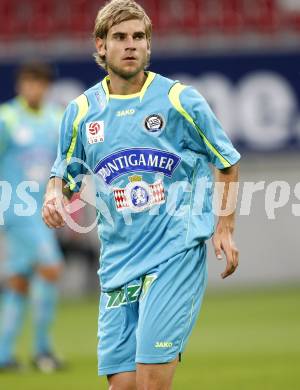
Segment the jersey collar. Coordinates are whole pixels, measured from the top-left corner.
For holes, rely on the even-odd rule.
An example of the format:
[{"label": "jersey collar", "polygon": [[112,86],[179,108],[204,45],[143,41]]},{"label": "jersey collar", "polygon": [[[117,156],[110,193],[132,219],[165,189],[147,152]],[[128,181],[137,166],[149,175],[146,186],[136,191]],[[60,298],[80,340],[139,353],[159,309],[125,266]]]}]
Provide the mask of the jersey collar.
[{"label": "jersey collar", "polygon": [[147,78],[140,92],[133,94],[124,95],[110,94],[107,82],[109,81],[109,76],[107,76],[102,80],[101,84],[105,92],[106,98],[108,102],[110,98],[117,99],[130,99],[139,97],[141,102],[147,89],[154,79],[156,75],[156,73],[148,71],[147,74]]},{"label": "jersey collar", "polygon": [[42,107],[35,109],[31,108],[27,102],[23,97],[19,95],[19,96],[16,97],[16,100],[22,109],[28,113],[32,115],[38,116],[41,115],[42,111],[43,111]]}]

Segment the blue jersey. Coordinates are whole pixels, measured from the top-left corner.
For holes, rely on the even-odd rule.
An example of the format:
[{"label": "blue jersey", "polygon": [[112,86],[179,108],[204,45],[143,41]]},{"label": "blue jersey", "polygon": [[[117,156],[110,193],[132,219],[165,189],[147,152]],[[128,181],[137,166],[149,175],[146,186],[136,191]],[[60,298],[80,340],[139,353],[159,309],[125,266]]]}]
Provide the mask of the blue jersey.
[{"label": "blue jersey", "polygon": [[[58,131],[61,118],[61,111],[54,107],[45,105],[37,111],[30,109],[26,103],[20,96],[0,106],[0,180],[8,182],[11,189],[11,199],[10,198],[9,207],[4,214],[4,225],[22,225],[26,224],[33,218],[37,218],[41,221],[41,208],[46,184],[48,180],[50,168],[54,161],[58,138]],[[15,205],[21,205],[25,212],[28,216],[17,216],[15,210]],[[36,182],[31,188],[26,186],[25,182]],[[26,212],[30,205],[34,207]],[[34,202],[30,201],[33,197]],[[6,196],[10,195],[6,192]]]},{"label": "blue jersey", "polygon": [[100,282],[104,291],[113,290],[142,275],[168,259],[196,246],[212,235],[214,228],[214,218],[211,205],[211,189],[205,191],[201,209],[197,211],[197,197],[202,179],[211,177],[209,162],[221,169],[231,166],[239,160],[240,155],[234,148],[204,98],[193,87],[188,87],[149,71],[146,81],[141,91],[131,95],[111,95],[108,89],[108,77],[88,90],[68,106],[62,122],[60,140],[57,159],[52,169],[51,175],[63,178],[69,183],[71,189],[78,191],[80,187],[80,179],[89,170],[96,179],[99,220],[99,237],[101,241],[100,270]]}]

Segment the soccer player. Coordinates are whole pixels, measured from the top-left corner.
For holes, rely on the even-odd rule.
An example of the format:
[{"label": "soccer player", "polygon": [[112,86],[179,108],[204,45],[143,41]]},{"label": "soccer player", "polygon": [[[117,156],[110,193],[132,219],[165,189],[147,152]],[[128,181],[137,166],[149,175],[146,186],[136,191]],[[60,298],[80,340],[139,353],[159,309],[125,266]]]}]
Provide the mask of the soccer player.
[{"label": "soccer player", "polygon": [[36,62],[23,65],[18,71],[16,83],[17,97],[0,106],[0,173],[1,181],[6,183],[1,192],[1,202],[7,206],[1,212],[2,225],[7,243],[7,256],[5,263],[7,278],[3,295],[0,317],[0,371],[19,369],[21,364],[15,359],[15,348],[18,336],[22,327],[28,299],[29,287],[31,287],[34,324],[34,356],[33,363],[36,368],[47,372],[60,368],[61,364],[53,353],[53,348],[49,333],[55,313],[57,298],[57,282],[62,266],[62,255],[53,232],[48,229],[43,222],[40,213],[46,184],[49,176],[48,172],[54,160],[58,136],[58,128],[61,117],[60,110],[44,104],[44,98],[53,77],[53,71],[49,65]]},{"label": "soccer player", "polygon": [[[216,180],[225,184],[224,203],[229,195],[228,184],[238,180],[238,162],[240,155],[234,148],[204,98],[193,88],[146,70],[150,58],[151,22],[143,9],[136,2],[128,0],[114,0],[105,5],[97,15],[94,32],[97,51],[95,61],[107,71],[108,76],[69,104],[63,118],[57,159],[52,169],[43,207],[43,219],[50,228],[60,227],[65,223],[67,208],[63,208],[74,192],[79,191],[83,175],[89,172],[95,179],[101,253],[99,274],[101,287],[99,321],[98,372],[108,377],[110,389],[170,389],[176,366],[185,347],[199,312],[206,284],[206,241],[214,233],[214,219],[212,211],[211,187],[203,193],[201,186],[205,178],[211,179],[209,162],[216,166]],[[238,253],[232,237],[234,226],[234,213],[219,218],[213,240],[216,255],[220,259],[223,251],[226,256],[226,268],[222,275],[223,279],[233,273],[238,264]],[[196,207],[202,192],[202,207]]]}]

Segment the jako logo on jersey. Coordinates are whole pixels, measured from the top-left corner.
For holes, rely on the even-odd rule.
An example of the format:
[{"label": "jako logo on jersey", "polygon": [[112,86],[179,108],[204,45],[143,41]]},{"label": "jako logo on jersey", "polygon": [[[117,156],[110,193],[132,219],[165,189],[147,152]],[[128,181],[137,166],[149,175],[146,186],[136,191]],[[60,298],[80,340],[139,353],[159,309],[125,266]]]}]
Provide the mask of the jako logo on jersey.
[{"label": "jako logo on jersey", "polygon": [[117,116],[120,117],[124,116],[133,115],[135,114],[135,109],[127,109],[125,110],[117,111]]},{"label": "jako logo on jersey", "polygon": [[141,171],[152,172],[158,172],[170,177],[172,176],[181,159],[180,157],[173,153],[161,150],[149,148],[132,148],[128,149],[124,149],[107,156],[98,163],[93,172],[98,174],[102,177],[106,184],[110,185],[113,180],[122,175],[131,172]]},{"label": "jako logo on jersey", "polygon": [[90,122],[86,123],[86,133],[89,144],[99,143],[100,142],[104,142],[104,122],[102,121],[97,121],[93,122]]},{"label": "jako logo on jersey", "polygon": [[152,114],[147,117],[144,122],[144,125],[147,131],[152,132],[156,132],[161,131],[164,127],[165,122],[164,119],[161,114]]}]

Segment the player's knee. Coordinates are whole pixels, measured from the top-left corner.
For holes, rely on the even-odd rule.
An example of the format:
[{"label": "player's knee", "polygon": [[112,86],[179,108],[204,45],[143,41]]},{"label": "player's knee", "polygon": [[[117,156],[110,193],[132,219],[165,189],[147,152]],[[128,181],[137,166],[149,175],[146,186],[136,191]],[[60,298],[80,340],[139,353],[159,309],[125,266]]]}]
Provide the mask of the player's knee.
[{"label": "player's knee", "polygon": [[137,385],[136,389],[139,390],[171,390],[171,386],[169,383],[165,383],[158,378],[149,378],[149,377],[141,380],[137,380]]},{"label": "player's knee", "polygon": [[108,375],[107,377],[109,385],[109,390],[136,390],[136,379],[135,372],[125,372],[121,373],[112,375]]},{"label": "player's knee", "polygon": [[177,363],[177,359],[172,362],[164,364],[138,364],[137,375],[137,390],[170,390],[172,386],[172,383]]},{"label": "player's knee", "polygon": [[125,384],[120,386],[120,385],[111,384],[110,386],[109,384],[109,390],[135,390],[137,389],[135,385],[131,385]]},{"label": "player's knee", "polygon": [[137,390],[166,390],[170,388],[165,386],[162,379],[154,375],[153,372],[147,372],[142,376],[137,376]]},{"label": "player's knee", "polygon": [[7,284],[9,289],[11,289],[15,291],[20,294],[25,295],[28,293],[29,287],[29,283],[26,277],[18,275],[16,275],[9,278]]},{"label": "player's knee", "polygon": [[38,272],[41,277],[50,282],[57,282],[62,272],[62,266],[60,263],[59,265],[51,266],[41,266],[38,268]]}]

